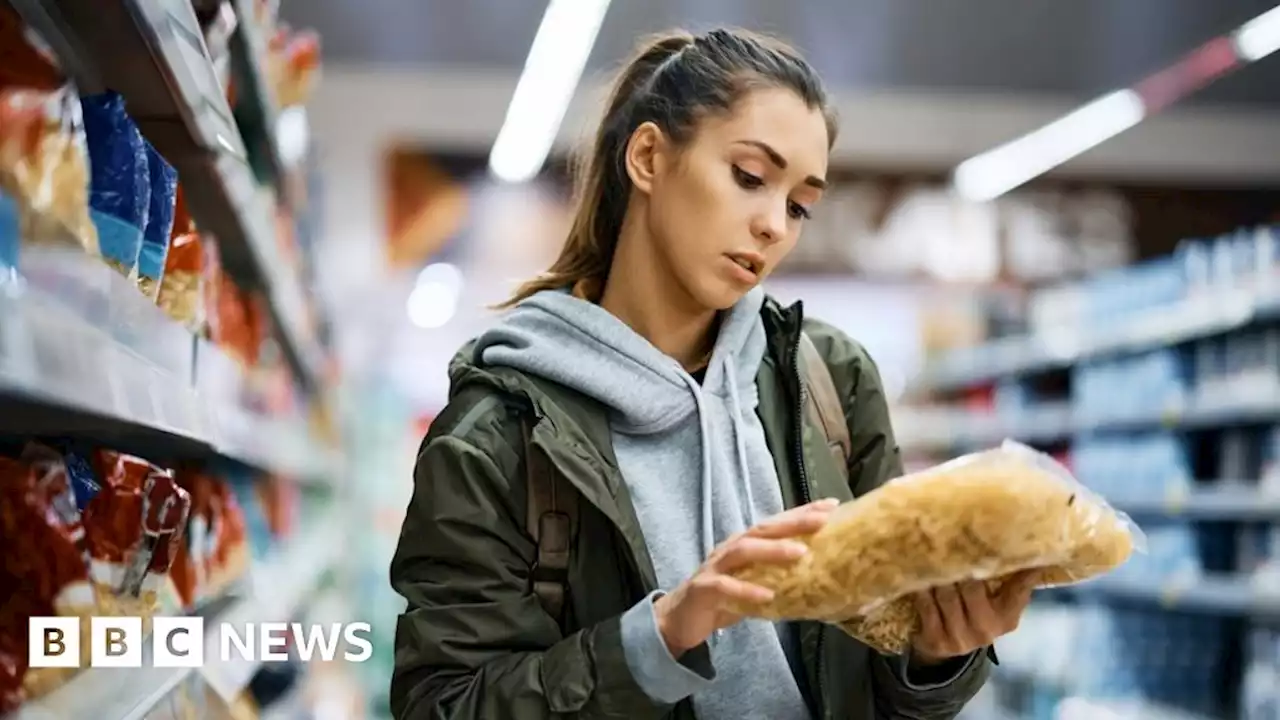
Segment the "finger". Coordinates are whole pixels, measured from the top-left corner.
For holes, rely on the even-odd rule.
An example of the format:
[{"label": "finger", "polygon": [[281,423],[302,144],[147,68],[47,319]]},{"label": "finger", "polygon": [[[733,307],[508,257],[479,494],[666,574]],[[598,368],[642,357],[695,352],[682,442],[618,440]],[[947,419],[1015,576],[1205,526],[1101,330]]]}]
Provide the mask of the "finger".
[{"label": "finger", "polygon": [[814,514],[827,515],[840,505],[836,498],[825,498],[785,510],[763,521],[758,525],[767,526],[780,522],[785,522],[795,518]]},{"label": "finger", "polygon": [[830,503],[820,502],[798,507],[763,521],[747,531],[747,535],[766,538],[785,538],[815,533],[826,524],[831,512],[838,504],[834,501]]},{"label": "finger", "polygon": [[981,636],[974,639],[980,642],[989,642],[1005,632],[1003,621],[987,592],[985,581],[963,583],[958,590],[970,630]]},{"label": "finger", "polygon": [[969,627],[969,621],[965,613],[964,606],[956,587],[952,585],[948,585],[934,589],[934,595],[942,617],[947,636],[954,647],[967,647],[973,644]]},{"label": "finger", "polygon": [[709,564],[716,572],[728,573],[748,565],[761,564],[786,564],[794,562],[804,556],[808,551],[808,547],[802,543],[792,540],[782,540],[748,536],[742,536],[731,542],[725,544],[719,553],[714,556]]},{"label": "finger", "polygon": [[713,572],[704,572],[696,576],[689,582],[693,592],[704,597],[715,597],[721,602],[728,600],[737,600],[749,603],[767,603],[774,598],[775,593],[767,588],[726,575]]},{"label": "finger", "polygon": [[1002,613],[1015,611],[1019,613],[1029,604],[1031,597],[1039,581],[1040,575],[1038,571],[1027,571],[1017,574],[1002,586],[994,601],[997,607]]},{"label": "finger", "polygon": [[933,642],[944,640],[948,635],[940,611],[932,593],[927,591],[917,593],[914,597],[916,609],[921,621],[921,636]]}]

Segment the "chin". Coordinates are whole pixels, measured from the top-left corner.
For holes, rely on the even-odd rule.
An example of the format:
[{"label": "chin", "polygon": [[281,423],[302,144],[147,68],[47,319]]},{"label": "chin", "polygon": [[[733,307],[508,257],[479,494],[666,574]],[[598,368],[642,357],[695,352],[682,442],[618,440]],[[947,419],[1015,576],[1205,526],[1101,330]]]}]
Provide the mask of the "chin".
[{"label": "chin", "polygon": [[750,289],[744,289],[740,286],[727,283],[714,278],[695,290],[693,294],[694,300],[707,309],[717,311],[727,310],[735,305]]}]

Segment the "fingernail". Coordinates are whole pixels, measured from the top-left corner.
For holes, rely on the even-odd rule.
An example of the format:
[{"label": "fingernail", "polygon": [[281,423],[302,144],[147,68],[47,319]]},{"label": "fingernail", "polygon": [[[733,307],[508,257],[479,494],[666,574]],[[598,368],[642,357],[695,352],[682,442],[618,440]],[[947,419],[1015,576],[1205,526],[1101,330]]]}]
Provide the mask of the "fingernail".
[{"label": "fingernail", "polygon": [[796,557],[804,556],[809,550],[808,546],[802,543],[792,541],[787,543],[787,553]]},{"label": "fingernail", "polygon": [[821,507],[834,507],[839,504],[839,500],[835,498],[825,498],[816,503]]}]

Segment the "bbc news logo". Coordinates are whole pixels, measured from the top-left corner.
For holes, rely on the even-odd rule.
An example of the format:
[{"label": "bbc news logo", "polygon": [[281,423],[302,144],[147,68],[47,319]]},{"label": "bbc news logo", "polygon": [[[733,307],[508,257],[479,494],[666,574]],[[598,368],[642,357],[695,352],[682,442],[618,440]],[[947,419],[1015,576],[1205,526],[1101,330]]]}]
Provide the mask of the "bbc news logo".
[{"label": "bbc news logo", "polygon": [[372,657],[371,628],[368,623],[330,624],[312,624],[273,622],[243,624],[219,623],[216,634],[206,634],[204,619],[199,617],[154,617],[150,639],[144,635],[142,619],[137,617],[91,617],[89,637],[81,638],[81,621],[75,617],[30,617],[29,662],[30,667],[72,668],[81,667],[81,643],[88,642],[90,667],[136,668],[143,666],[143,645],[151,644],[151,666],[166,668],[198,668],[209,662],[286,662],[290,660],[288,649],[291,641],[298,658],[304,662],[315,660],[331,661],[339,657],[339,649],[346,643],[340,657],[347,662],[365,662]]}]

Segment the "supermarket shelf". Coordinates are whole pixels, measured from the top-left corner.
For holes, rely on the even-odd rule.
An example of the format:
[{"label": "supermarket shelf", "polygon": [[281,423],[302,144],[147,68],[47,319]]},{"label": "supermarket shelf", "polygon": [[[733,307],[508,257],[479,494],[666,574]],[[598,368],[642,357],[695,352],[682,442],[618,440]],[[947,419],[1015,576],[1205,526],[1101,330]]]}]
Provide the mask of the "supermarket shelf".
[{"label": "supermarket shelf", "polygon": [[[341,511],[335,509],[327,513],[303,534],[290,541],[275,561],[254,571],[252,578],[252,591],[227,611],[219,615],[217,620],[242,630],[248,623],[287,622],[313,598],[324,577],[336,564],[343,547],[342,543],[334,541],[335,528],[342,527]],[[206,662],[201,671],[206,682],[227,702],[232,702],[249,683],[262,663],[237,656],[230,662],[223,662],[217,656],[216,628],[209,629],[213,641],[206,640]]]},{"label": "supermarket shelf", "polygon": [[975,348],[955,351],[928,365],[916,384],[922,389],[939,392],[952,391],[1013,375],[1063,368],[1087,358],[1138,351],[1175,344],[1226,332],[1260,320],[1280,317],[1280,291],[1270,288],[1260,291],[1219,292],[1146,313],[1142,317],[1110,330],[1079,328],[1067,329],[1051,334],[1042,334],[998,340]]},{"label": "supermarket shelf", "polygon": [[[243,103],[247,122],[240,123],[248,136],[248,143],[255,146],[260,153],[267,158],[277,187],[284,188],[288,186],[287,168],[278,142],[279,110],[274,100],[263,63],[268,51],[267,39],[255,21],[254,0],[234,0],[235,13],[238,19],[232,39],[233,60],[237,75],[247,91]],[[293,198],[291,193],[285,192],[281,195],[291,202]]]},{"label": "supermarket shelf", "polygon": [[1219,615],[1243,616],[1265,621],[1280,620],[1280,589],[1256,583],[1247,577],[1224,574],[1206,574],[1200,577],[1163,582],[1153,582],[1147,579],[1137,580],[1119,575],[1110,575],[1070,588],[1073,593],[1086,596],[1094,595],[1110,598],[1157,604],[1165,609]]},{"label": "supermarket shelf", "polygon": [[1060,704],[1056,716],[1060,720],[1210,720],[1209,718],[1183,710],[1165,706],[1143,700],[1100,700],[1077,697],[1068,697]]},{"label": "supermarket shelf", "polygon": [[266,470],[319,482],[333,482],[336,455],[314,442],[304,417],[281,418],[265,415],[243,404],[244,375],[240,367],[213,346],[198,339],[165,315],[128,281],[106,265],[76,253],[32,253],[24,257],[25,277],[0,283],[0,393],[0,429],[26,435],[80,436],[159,461],[222,456]]},{"label": "supermarket shelf", "polygon": [[1047,404],[1043,407],[1017,412],[1002,413],[944,409],[899,413],[899,441],[905,449],[920,450],[991,446],[1010,438],[1033,444],[1046,444],[1065,440],[1076,434],[1167,428],[1192,430],[1280,420],[1280,391],[1271,389],[1266,391],[1242,392],[1207,392],[1183,401],[1172,401],[1163,407],[1094,416],[1076,414],[1064,403]]},{"label": "supermarket shelf", "polygon": [[1129,500],[1109,499],[1113,506],[1131,516],[1143,518],[1171,518],[1210,521],[1260,522],[1275,521],[1280,522],[1280,497],[1250,488],[1249,484],[1226,481],[1217,481],[1207,484],[1206,489],[1196,489],[1186,493],[1171,493],[1164,498],[1144,500]]},{"label": "supermarket shelf", "polygon": [[97,81],[124,94],[129,111],[144,134],[179,172],[192,214],[203,229],[219,239],[220,259],[228,273],[247,287],[263,290],[268,296],[270,313],[280,336],[282,350],[305,389],[312,390],[317,386],[322,354],[307,319],[301,285],[296,276],[281,259],[276,240],[273,210],[257,188],[235,119],[219,85],[191,4],[180,0],[161,3],[138,0],[14,0],[15,8],[55,49],[67,51],[74,76],[91,66]]},{"label": "supermarket shelf", "polygon": [[142,667],[127,669],[84,669],[51,695],[28,703],[3,720],[60,720],[66,718],[102,717],[117,720],[142,720],[193,672],[201,672],[212,687],[227,699],[224,690],[245,677],[235,692],[246,686],[257,666],[253,663],[231,667],[219,661],[218,623],[232,622],[243,628],[243,622],[286,621],[303,605],[336,560],[337,545],[329,541],[336,517],[319,522],[305,533],[287,542],[261,570],[262,575],[272,578],[271,584],[245,596],[217,603],[211,612],[199,614],[206,619],[205,664],[201,669],[152,667],[150,642],[144,645]]}]

